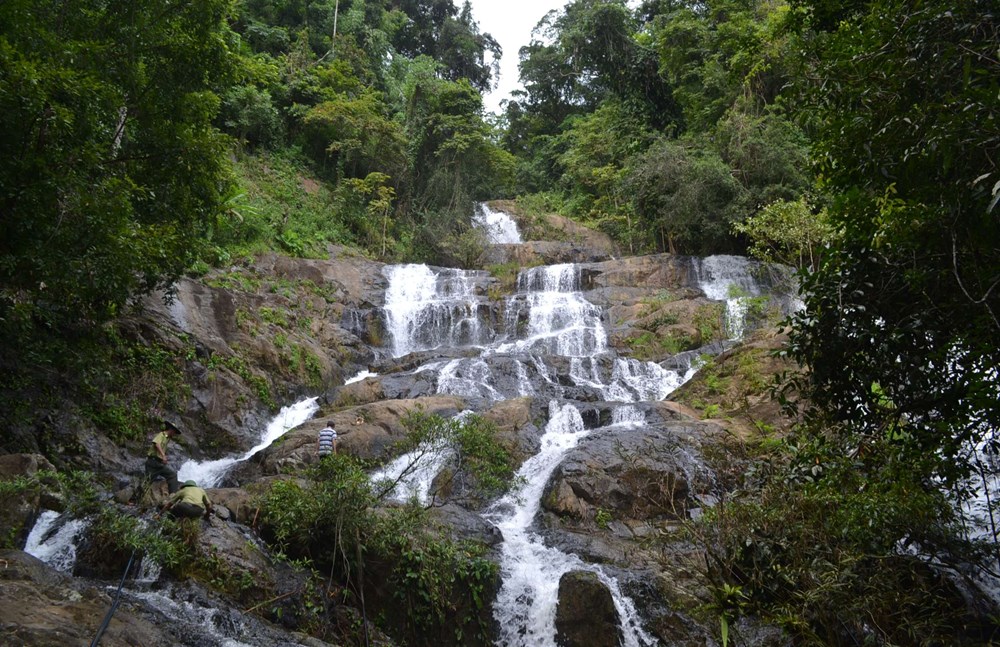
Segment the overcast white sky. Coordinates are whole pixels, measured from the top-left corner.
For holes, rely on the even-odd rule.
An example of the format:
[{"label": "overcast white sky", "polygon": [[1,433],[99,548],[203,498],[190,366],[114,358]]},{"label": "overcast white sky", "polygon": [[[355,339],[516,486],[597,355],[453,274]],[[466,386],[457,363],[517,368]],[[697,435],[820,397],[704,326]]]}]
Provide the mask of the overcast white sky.
[{"label": "overcast white sky", "polygon": [[[470,0],[474,18],[478,23],[480,31],[490,33],[498,42],[504,51],[501,62],[499,87],[483,98],[486,111],[498,112],[500,100],[508,97],[510,92],[519,87],[517,66],[518,62],[518,50],[529,43],[532,30],[541,18],[551,9],[560,9],[566,4],[566,0]],[[460,7],[462,2],[454,3]]]}]

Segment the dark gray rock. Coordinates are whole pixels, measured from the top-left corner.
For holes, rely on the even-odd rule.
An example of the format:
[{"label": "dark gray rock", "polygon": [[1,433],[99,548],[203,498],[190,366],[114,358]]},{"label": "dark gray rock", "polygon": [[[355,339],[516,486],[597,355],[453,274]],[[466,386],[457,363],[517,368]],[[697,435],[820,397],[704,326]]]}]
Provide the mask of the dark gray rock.
[{"label": "dark gray rock", "polygon": [[562,647],[616,647],[621,644],[622,635],[618,615],[610,592],[594,573],[587,571],[570,571],[560,578],[555,624],[556,628],[556,643]]}]

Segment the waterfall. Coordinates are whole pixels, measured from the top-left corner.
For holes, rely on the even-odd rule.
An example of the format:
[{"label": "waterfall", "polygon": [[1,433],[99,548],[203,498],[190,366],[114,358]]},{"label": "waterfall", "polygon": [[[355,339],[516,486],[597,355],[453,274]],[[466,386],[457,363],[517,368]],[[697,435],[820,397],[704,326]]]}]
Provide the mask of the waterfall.
[{"label": "waterfall", "polygon": [[178,471],[178,481],[194,480],[203,488],[216,487],[229,469],[234,465],[249,458],[258,451],[266,448],[288,431],[300,425],[311,418],[319,408],[316,397],[311,397],[285,407],[268,424],[258,444],[242,455],[207,461],[187,460]]},{"label": "waterfall", "polygon": [[573,357],[587,357],[607,351],[607,335],[601,320],[602,312],[600,308],[586,300],[580,291],[580,274],[578,266],[570,263],[522,270],[518,278],[518,294],[507,303],[507,329],[517,332],[523,320],[527,320],[523,338],[499,346],[497,352],[527,353]]},{"label": "waterfall", "polygon": [[56,511],[46,510],[40,514],[26,540],[24,551],[36,557],[57,570],[70,573],[75,565],[77,542],[88,525],[87,520],[65,518]]},{"label": "waterfall", "polygon": [[[502,583],[495,607],[495,617],[500,628],[499,644],[509,647],[555,647],[555,619],[560,577],[571,570],[585,570],[595,573],[610,591],[620,620],[625,646],[656,645],[656,640],[643,630],[634,605],[621,591],[617,581],[596,565],[584,563],[578,556],[547,547],[530,528],[539,509],[542,492],[552,473],[567,453],[589,434],[577,409],[570,404],[560,405],[554,401],[550,403],[549,421],[542,436],[540,451],[524,463],[516,475],[525,481],[520,489],[505,496],[492,507],[489,517],[503,535],[500,560]],[[636,424],[634,410],[625,412],[618,424]]]},{"label": "waterfall", "polygon": [[358,373],[345,381],[344,386],[357,382],[361,381],[370,377],[377,377],[377,373],[370,372],[369,370],[363,370]]},{"label": "waterfall", "polygon": [[167,587],[162,590],[151,590],[123,589],[124,596],[134,604],[147,609],[156,619],[156,624],[168,624],[187,639],[181,645],[195,644],[207,647],[254,647],[273,643],[271,639],[258,635],[259,627],[254,627],[257,621],[246,622],[252,616],[245,616],[235,610],[227,611],[210,605],[209,601],[193,597],[187,600],[182,592],[174,587]]},{"label": "waterfall", "polygon": [[[726,302],[725,322],[728,339],[741,339],[746,330],[747,321],[756,298],[774,296],[782,312],[786,314],[801,307],[801,302],[794,297],[791,269],[784,266],[763,264],[741,256],[717,255],[702,259],[692,258],[692,272],[696,283],[708,299]],[[772,295],[776,286],[782,294]]]},{"label": "waterfall", "polygon": [[440,268],[436,270],[421,264],[385,266],[384,272],[389,281],[384,308],[387,330],[391,338],[393,357],[400,357],[412,352],[435,349],[444,346],[483,346],[492,339],[492,330],[480,324],[480,308],[487,308],[485,301],[476,294],[476,281],[486,278],[485,272],[471,272]]},{"label": "waterfall", "polygon": [[[438,393],[460,396],[482,408],[503,399],[527,395],[549,398],[549,419],[543,433],[539,452],[524,462],[516,476],[523,485],[494,504],[485,515],[504,536],[500,546],[501,588],[493,609],[500,631],[498,645],[555,646],[555,615],[560,577],[571,570],[592,571],[609,590],[618,614],[625,646],[638,647],[656,644],[656,639],[645,631],[632,601],[623,593],[617,580],[598,566],[549,546],[532,530],[546,483],[568,452],[589,435],[578,410],[563,399],[581,397],[597,401],[623,403],[613,408],[611,428],[620,433],[646,425],[644,413],[628,403],[660,400],[693,376],[699,366],[694,351],[663,365],[620,357],[609,347],[602,309],[584,298],[579,265],[563,264],[523,269],[519,274],[516,293],[505,299],[501,323],[477,314],[488,306],[476,294],[475,283],[483,274],[416,265],[387,267],[386,318],[393,356],[440,348],[477,346],[481,351],[477,357],[437,357],[413,370],[413,374],[435,373]],[[732,302],[728,328],[731,335],[741,336],[744,324],[739,301],[764,294],[762,283],[751,274],[754,264],[738,257],[713,257],[702,262],[692,259],[692,273],[708,298]],[[430,445],[400,457],[371,476],[375,481],[400,481],[393,493],[395,499],[428,502],[432,482],[451,456],[447,447]],[[502,324],[498,331],[488,327],[487,322]]]},{"label": "waterfall", "polygon": [[473,218],[473,224],[484,232],[491,244],[518,244],[523,242],[516,224],[508,213],[500,211],[494,211],[484,203],[479,203]]}]

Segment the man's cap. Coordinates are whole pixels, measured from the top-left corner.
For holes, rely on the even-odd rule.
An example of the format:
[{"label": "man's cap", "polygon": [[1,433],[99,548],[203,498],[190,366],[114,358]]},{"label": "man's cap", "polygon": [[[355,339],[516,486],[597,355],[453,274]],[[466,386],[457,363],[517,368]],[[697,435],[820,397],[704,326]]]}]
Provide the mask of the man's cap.
[{"label": "man's cap", "polygon": [[183,487],[197,487],[197,483],[193,480],[188,480],[184,482]]}]

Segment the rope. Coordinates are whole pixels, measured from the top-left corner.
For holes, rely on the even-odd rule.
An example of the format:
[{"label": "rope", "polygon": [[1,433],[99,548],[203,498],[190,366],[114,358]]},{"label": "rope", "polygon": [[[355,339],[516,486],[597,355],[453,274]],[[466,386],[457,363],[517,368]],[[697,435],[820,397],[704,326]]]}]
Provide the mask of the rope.
[{"label": "rope", "polygon": [[97,647],[104,632],[107,628],[113,616],[119,605],[123,586],[133,563],[136,552],[134,548],[118,586],[115,598],[90,646],[91,647]]}]

